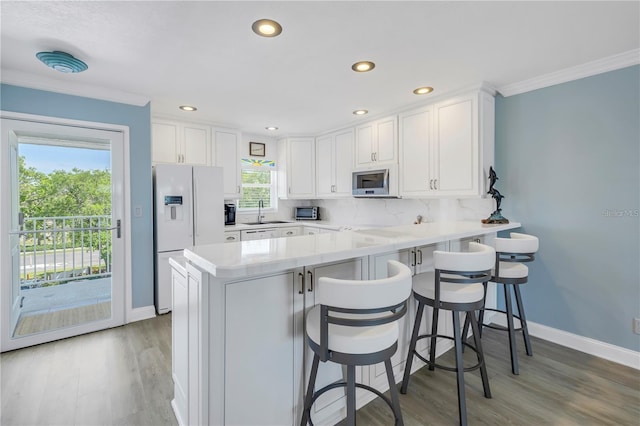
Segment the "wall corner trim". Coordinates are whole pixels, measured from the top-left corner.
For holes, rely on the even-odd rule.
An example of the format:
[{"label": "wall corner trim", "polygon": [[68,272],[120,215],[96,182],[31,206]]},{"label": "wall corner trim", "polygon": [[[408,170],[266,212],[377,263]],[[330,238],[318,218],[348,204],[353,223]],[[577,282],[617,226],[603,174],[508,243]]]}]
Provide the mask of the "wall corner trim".
[{"label": "wall corner trim", "polygon": [[507,97],[579,79],[640,64],[640,49],[636,49],[621,53],[573,67],[564,69],[554,72],[519,82],[502,86],[497,89],[502,96]]},{"label": "wall corner trim", "polygon": [[134,308],[127,311],[126,316],[126,324],[130,323],[143,320],[150,319],[156,317],[155,305],[150,305],[138,308]]},{"label": "wall corner trim", "polygon": [[[527,320],[527,323],[530,335],[563,346],[630,367],[640,371],[640,352],[635,351],[586,337],[564,331],[533,322]],[[506,327],[506,318],[502,313],[493,318],[495,323]]]}]

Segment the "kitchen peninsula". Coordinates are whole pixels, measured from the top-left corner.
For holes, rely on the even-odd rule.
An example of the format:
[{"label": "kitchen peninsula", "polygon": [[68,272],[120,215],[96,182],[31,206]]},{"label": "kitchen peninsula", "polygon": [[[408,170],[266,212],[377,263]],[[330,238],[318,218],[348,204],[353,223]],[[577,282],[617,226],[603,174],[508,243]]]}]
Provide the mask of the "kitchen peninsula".
[{"label": "kitchen peninsula", "polygon": [[[180,424],[241,425],[256,424],[299,425],[306,378],[309,370],[310,357],[304,341],[303,324],[305,310],[314,305],[318,277],[326,276],[354,279],[373,279],[385,276],[387,259],[404,261],[416,273],[431,269],[433,250],[464,250],[469,241],[481,241],[491,245],[496,232],[520,227],[519,223],[484,225],[479,222],[456,221],[337,232],[333,233],[200,246],[185,250],[186,265],[172,258],[173,310],[173,374],[175,390],[172,406]],[[344,391],[339,388],[323,395],[315,403],[311,414],[315,424],[335,424],[344,414]],[[408,313],[401,321],[398,350],[392,361],[396,382],[402,377],[414,310],[413,302]],[[357,380],[384,391],[388,388],[383,365],[358,367]],[[318,388],[342,378],[341,367],[327,363],[318,373]],[[364,392],[357,394],[357,406],[363,406],[375,396]],[[447,333],[451,332],[451,320],[443,317],[439,327]],[[487,297],[487,306],[495,305],[495,289]],[[448,349],[446,344],[438,346],[439,355]],[[426,341],[418,350],[427,351]],[[424,364],[416,363],[415,370]]]}]

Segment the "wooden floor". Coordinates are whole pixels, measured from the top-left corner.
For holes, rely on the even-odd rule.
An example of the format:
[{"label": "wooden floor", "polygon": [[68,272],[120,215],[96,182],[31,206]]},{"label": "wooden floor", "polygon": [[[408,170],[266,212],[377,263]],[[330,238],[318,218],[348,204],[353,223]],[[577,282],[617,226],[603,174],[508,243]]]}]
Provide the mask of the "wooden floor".
[{"label": "wooden floor", "polygon": [[[1,386],[0,425],[176,425],[170,405],[173,392],[171,376],[171,315],[163,316],[104,331],[2,354],[0,358]],[[506,335],[487,329],[482,341],[486,352],[493,399],[484,399],[478,372],[467,373],[466,384],[469,425],[640,425],[640,372],[538,339],[533,338],[534,357],[527,357],[521,351],[520,376],[511,376]],[[443,370],[432,372],[423,369],[412,376],[407,395],[400,396],[405,425],[456,425],[458,416],[454,374]],[[393,425],[387,406],[376,399],[358,412],[359,426]],[[451,352],[441,359],[452,360]]]},{"label": "wooden floor", "polygon": [[107,319],[111,317],[111,301],[106,302],[96,303],[65,309],[61,309],[51,312],[21,316],[16,327],[14,336],[21,336],[73,326],[85,323]]}]

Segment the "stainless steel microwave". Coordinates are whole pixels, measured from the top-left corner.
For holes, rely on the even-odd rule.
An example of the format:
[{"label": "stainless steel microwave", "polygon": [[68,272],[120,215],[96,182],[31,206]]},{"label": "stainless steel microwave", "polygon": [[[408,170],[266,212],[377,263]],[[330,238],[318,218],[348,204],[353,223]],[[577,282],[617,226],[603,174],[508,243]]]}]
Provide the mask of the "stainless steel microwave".
[{"label": "stainless steel microwave", "polygon": [[319,208],[316,206],[306,206],[304,207],[295,207],[295,212],[294,216],[296,220],[320,220],[319,212]]},{"label": "stainless steel microwave", "polygon": [[355,197],[397,197],[397,190],[393,190],[391,179],[396,177],[392,176],[391,169],[387,168],[386,169],[372,170],[366,170],[354,171],[352,175],[352,195]]}]

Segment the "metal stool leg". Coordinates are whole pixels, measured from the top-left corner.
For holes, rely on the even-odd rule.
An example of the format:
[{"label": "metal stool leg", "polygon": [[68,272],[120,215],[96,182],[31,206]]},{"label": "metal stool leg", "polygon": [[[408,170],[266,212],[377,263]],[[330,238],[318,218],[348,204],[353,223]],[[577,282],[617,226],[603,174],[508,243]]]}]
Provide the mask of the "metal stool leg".
[{"label": "metal stool leg", "polygon": [[434,371],[435,369],[435,357],[437,336],[437,332],[439,309],[435,306],[433,307],[432,324],[432,334],[430,346],[430,353],[429,362],[430,360],[429,370]]},{"label": "metal stool leg", "polygon": [[306,426],[309,422],[311,403],[315,386],[315,383],[320,359],[318,355],[314,354],[313,362],[306,395],[305,396],[303,415],[301,421],[301,426]]},{"label": "metal stool leg", "polygon": [[416,314],[412,335],[407,356],[407,360],[405,365],[405,369],[401,389],[401,394],[406,394],[411,371],[414,354],[417,342],[417,338],[419,334],[419,330],[420,324],[424,310],[425,305],[422,302],[418,301],[418,308]]},{"label": "metal stool leg", "polygon": [[393,371],[390,359],[386,359],[385,362],[385,367],[388,380],[389,384],[389,391],[392,403],[394,413],[395,421],[395,426],[404,426],[400,405],[398,394],[393,373]]},{"label": "metal stool leg", "polygon": [[517,348],[515,338],[515,334],[513,320],[513,313],[511,296],[510,289],[510,284],[504,284],[505,306],[506,306],[507,324],[508,331],[512,368],[512,372],[515,376],[519,374],[517,353]]},{"label": "metal stool leg", "polygon": [[459,313],[456,311],[452,311],[453,319],[455,354],[457,382],[458,398],[459,414],[460,426],[466,426],[467,424],[466,404],[465,395],[464,372],[461,335]]},{"label": "metal stool leg", "polygon": [[347,393],[346,397],[347,401],[347,426],[355,426],[355,414],[356,410],[355,405],[355,365],[347,365]]},{"label": "metal stool leg", "polygon": [[519,314],[526,352],[528,356],[533,356],[532,347],[530,341],[526,319],[524,310],[519,285],[514,285],[514,291]]},{"label": "metal stool leg", "polygon": [[483,307],[479,312],[479,336],[482,337],[482,334],[484,326],[484,309],[486,302],[486,298],[488,287],[488,283],[486,282],[482,284],[484,288],[483,303]]},{"label": "metal stool leg", "polygon": [[489,381],[487,371],[486,364],[484,360],[484,355],[482,347],[481,340],[479,333],[479,326],[474,316],[470,321],[474,338],[478,361],[480,364],[480,370],[483,386],[485,398],[492,398],[491,393],[489,385]]}]

